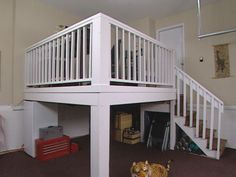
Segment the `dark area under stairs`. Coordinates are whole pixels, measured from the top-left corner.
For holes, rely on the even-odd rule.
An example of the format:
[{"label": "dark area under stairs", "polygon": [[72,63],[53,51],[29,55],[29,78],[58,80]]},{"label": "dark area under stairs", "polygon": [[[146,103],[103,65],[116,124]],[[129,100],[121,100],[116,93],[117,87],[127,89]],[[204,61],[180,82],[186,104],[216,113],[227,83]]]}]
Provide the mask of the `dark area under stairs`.
[{"label": "dark area under stairs", "polygon": [[[226,139],[221,139],[220,142],[220,151],[221,157],[224,152],[227,141]],[[215,150],[217,150],[217,132],[214,128],[213,132],[213,136],[214,136],[212,149]],[[203,137],[203,120],[199,120],[199,136],[200,138]],[[191,112],[187,111],[185,119],[185,126],[190,127],[190,113]],[[206,134],[207,144],[207,148],[209,148],[210,136],[210,129],[208,128],[206,128]],[[180,98],[180,115],[183,116],[183,95],[181,95]],[[193,111],[193,127],[196,127],[196,111]],[[177,107],[175,107],[175,113],[177,113]]]}]

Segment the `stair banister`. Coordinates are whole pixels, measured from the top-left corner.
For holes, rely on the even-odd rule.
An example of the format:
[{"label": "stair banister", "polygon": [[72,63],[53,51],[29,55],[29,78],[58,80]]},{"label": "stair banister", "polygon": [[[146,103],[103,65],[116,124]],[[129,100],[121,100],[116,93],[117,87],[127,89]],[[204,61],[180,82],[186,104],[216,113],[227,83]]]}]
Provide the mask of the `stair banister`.
[{"label": "stair banister", "polygon": [[[210,106],[210,122],[209,126],[210,130],[208,136],[209,136],[209,140],[208,145],[209,150],[213,150],[214,130],[214,123],[216,120],[214,116],[218,116],[218,126],[216,127],[217,131],[217,139],[216,158],[218,159],[220,158],[221,150],[221,117],[222,119],[221,114],[223,113],[224,105],[223,101],[218,98],[208,90],[205,88],[190,76],[186,73],[184,72],[176,66],[175,67],[175,72],[177,80],[176,82],[177,96],[177,115],[179,118],[180,114],[180,80],[184,81],[183,82],[183,112],[183,116],[186,117],[187,94],[186,87],[188,85],[190,89],[190,103],[189,127],[193,127],[193,91],[197,92],[196,93],[196,128],[195,133],[196,133],[195,137],[199,138],[200,129],[199,131],[200,113],[200,95],[203,99],[203,123],[202,138],[206,140],[206,133],[207,105],[209,102]],[[215,107],[218,111],[218,114],[216,115],[215,112]]]}]

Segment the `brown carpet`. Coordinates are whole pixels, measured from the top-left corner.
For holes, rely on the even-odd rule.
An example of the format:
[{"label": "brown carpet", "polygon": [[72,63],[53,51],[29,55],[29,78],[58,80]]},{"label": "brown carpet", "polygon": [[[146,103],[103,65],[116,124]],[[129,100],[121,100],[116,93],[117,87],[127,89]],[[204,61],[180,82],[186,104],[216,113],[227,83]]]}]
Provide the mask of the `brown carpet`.
[{"label": "brown carpet", "polygon": [[[174,160],[171,165],[171,171],[169,177],[236,177],[236,150],[228,149],[227,148],[220,161],[194,155],[188,154],[184,152],[176,151],[172,151],[160,152],[157,148],[147,149],[145,145],[146,144],[128,145],[112,141],[111,144],[110,177],[130,177],[129,169],[133,161],[142,161],[147,160],[151,162],[158,162],[164,164],[170,159]],[[30,157],[23,152],[18,152],[2,155],[0,157],[0,177],[90,177],[90,170],[89,166],[90,162],[89,151],[89,137],[78,138],[80,148],[79,152],[55,159],[43,162],[37,160]]]}]

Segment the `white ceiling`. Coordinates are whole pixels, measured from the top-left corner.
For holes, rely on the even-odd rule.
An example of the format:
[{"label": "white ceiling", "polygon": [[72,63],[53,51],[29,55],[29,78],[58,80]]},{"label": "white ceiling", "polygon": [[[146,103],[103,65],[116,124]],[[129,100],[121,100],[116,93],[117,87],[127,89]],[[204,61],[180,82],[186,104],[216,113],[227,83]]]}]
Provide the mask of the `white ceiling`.
[{"label": "white ceiling", "polygon": [[[150,17],[154,19],[162,18],[171,15],[173,15],[179,12],[189,9],[196,8],[197,0],[39,0],[41,1],[55,7],[69,12],[82,18],[88,17],[97,13],[100,12],[104,13],[110,16],[126,22],[135,20],[147,17]],[[210,3],[216,1],[220,0],[201,0],[203,4]]]}]

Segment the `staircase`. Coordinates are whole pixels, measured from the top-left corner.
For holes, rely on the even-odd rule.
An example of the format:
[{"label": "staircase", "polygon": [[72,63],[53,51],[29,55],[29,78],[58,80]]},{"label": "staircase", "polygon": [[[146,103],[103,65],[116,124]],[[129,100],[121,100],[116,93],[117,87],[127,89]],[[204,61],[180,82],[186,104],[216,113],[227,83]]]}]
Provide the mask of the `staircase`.
[{"label": "staircase", "polygon": [[196,81],[187,74],[177,67],[175,67],[176,83],[177,92],[176,109],[175,122],[192,140],[208,157],[213,158],[219,159],[223,153],[225,148],[226,140],[221,139],[221,116],[223,112],[224,107],[224,103],[218,98]]}]

